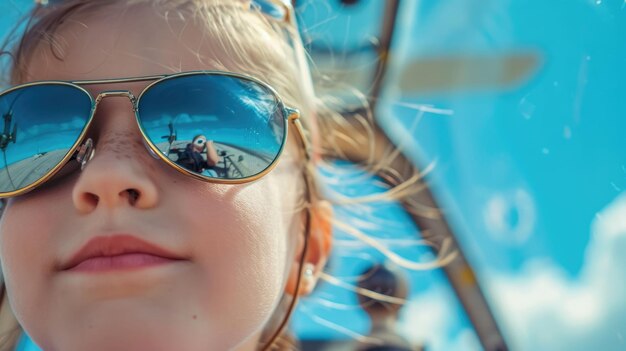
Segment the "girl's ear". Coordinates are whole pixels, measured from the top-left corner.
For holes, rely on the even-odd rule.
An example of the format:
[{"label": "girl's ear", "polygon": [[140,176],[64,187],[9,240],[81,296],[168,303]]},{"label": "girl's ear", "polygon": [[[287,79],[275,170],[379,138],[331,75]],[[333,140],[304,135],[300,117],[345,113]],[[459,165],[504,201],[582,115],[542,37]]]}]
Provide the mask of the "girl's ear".
[{"label": "girl's ear", "polygon": [[[312,292],[327,261],[331,250],[332,242],[332,226],[333,210],[331,204],[327,201],[320,200],[311,207],[311,214],[310,231],[306,256],[304,261],[305,266],[303,270],[298,295],[302,296],[310,294]],[[285,289],[285,292],[293,296],[296,290],[297,280],[300,267],[300,257],[304,243],[304,237],[299,235],[298,244]]]}]

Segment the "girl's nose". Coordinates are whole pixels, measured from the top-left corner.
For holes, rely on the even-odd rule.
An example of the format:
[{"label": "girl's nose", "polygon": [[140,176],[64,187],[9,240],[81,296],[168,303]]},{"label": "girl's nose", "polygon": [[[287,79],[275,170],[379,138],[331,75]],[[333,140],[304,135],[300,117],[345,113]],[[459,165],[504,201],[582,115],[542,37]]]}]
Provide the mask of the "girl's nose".
[{"label": "girl's nose", "polygon": [[109,120],[101,124],[99,140],[95,146],[95,152],[93,157],[85,166],[74,185],[72,192],[72,197],[75,208],[81,213],[89,213],[101,207],[112,209],[126,206],[141,209],[147,209],[156,206],[158,199],[158,188],[155,182],[154,174],[150,174],[150,162],[156,162],[148,153],[143,143],[141,135],[132,115],[123,113],[128,120],[121,121],[121,116],[100,116]]},{"label": "girl's nose", "polygon": [[[139,155],[137,151],[147,154],[147,150],[136,150],[132,146],[129,151],[123,149],[130,143],[121,143],[117,146],[104,147],[101,153],[96,149],[94,157],[86,165],[74,186],[72,196],[75,207],[80,213],[89,213],[100,207],[111,209],[127,206],[143,209],[154,207],[158,200],[157,186],[146,170],[147,162],[144,155]],[[121,137],[130,137],[126,135]]]}]

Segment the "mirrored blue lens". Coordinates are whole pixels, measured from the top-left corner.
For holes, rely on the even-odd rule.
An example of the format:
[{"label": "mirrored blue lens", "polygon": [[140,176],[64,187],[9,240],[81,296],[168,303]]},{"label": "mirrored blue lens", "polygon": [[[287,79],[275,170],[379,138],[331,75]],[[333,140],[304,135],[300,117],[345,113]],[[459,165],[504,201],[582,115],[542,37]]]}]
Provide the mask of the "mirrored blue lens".
[{"label": "mirrored blue lens", "polygon": [[[157,83],[148,89],[140,98],[138,106],[139,124],[153,145],[169,159],[187,170],[210,178],[229,179],[242,179],[254,176],[262,172],[270,166],[279,154],[285,138],[286,124],[282,106],[273,91],[254,81],[232,76],[212,74],[196,74],[167,79]],[[195,143],[200,139],[205,139],[206,143]]]},{"label": "mirrored blue lens", "polygon": [[0,175],[0,194],[21,189],[29,186],[48,174],[68,153],[79,137],[89,119],[92,106],[91,98],[86,92],[74,86],[58,84],[43,84],[20,88],[0,96]]}]

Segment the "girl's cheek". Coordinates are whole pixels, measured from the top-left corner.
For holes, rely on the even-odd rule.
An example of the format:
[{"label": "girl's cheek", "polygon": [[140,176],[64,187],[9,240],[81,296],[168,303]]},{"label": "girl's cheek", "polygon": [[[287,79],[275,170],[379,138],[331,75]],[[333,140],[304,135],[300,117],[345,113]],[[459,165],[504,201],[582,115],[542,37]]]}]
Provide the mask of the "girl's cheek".
[{"label": "girl's cheek", "polygon": [[[10,270],[14,268],[26,269],[33,266],[36,260],[40,259],[44,253],[40,252],[42,243],[46,242],[47,231],[50,225],[45,212],[38,211],[27,204],[9,204],[3,215],[0,225],[0,251],[4,270]],[[21,262],[28,260],[32,263],[28,265],[20,265]]]},{"label": "girl's cheek", "polygon": [[53,269],[54,255],[54,247],[50,241],[49,230],[54,219],[49,213],[36,207],[32,208],[27,203],[9,204],[0,222],[0,257],[7,290],[14,312],[20,321],[30,321],[29,325],[43,319],[35,317],[45,308],[39,303],[45,300],[46,283],[49,279]]},{"label": "girl's cheek", "polygon": [[[17,260],[26,260],[30,262],[45,260],[53,260],[57,251],[62,244],[62,240],[55,241],[53,233],[59,228],[64,218],[63,214],[73,210],[66,207],[64,203],[52,197],[31,196],[27,198],[10,201],[0,222],[0,238],[2,245],[2,257],[13,257]],[[33,263],[27,266],[34,266]]]}]

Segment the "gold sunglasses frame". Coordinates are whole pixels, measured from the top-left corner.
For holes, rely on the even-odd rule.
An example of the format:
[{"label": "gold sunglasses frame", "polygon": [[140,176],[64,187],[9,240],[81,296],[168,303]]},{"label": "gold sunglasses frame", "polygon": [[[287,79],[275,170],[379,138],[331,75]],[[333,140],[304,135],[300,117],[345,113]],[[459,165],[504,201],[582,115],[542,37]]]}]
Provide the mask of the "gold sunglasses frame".
[{"label": "gold sunglasses frame", "polygon": [[[304,156],[307,163],[311,157],[311,147],[305,135],[304,129],[300,120],[300,114],[299,110],[285,105],[281,97],[271,86],[259,79],[245,74],[223,71],[209,70],[183,72],[169,75],[158,75],[123,78],[92,80],[62,81],[44,81],[32,82],[16,86],[0,93],[0,98],[14,91],[34,86],[49,85],[65,85],[81,90],[89,97],[91,104],[90,114],[81,132],[76,141],[58,163],[42,177],[28,186],[13,191],[0,193],[0,198],[5,198],[18,196],[33,190],[53,177],[75,156],[79,148],[83,143],[93,121],[99,104],[105,97],[125,97],[130,100],[138,127],[142,135],[143,140],[151,155],[156,155],[170,166],[182,173],[197,179],[212,183],[225,184],[240,184],[254,181],[269,173],[276,166],[288,139],[288,132],[290,123],[294,126],[304,149]],[[183,77],[198,76],[212,76],[231,77],[255,83],[266,89],[273,94],[284,119],[284,126],[285,130],[280,148],[275,158],[264,170],[250,177],[238,179],[227,179],[213,178],[189,171],[168,158],[148,137],[140,122],[139,103],[146,92],[156,85],[169,80]],[[137,97],[129,90],[106,90],[99,93],[94,99],[93,95],[81,86],[90,85],[128,83],[154,81],[145,87]]]}]

